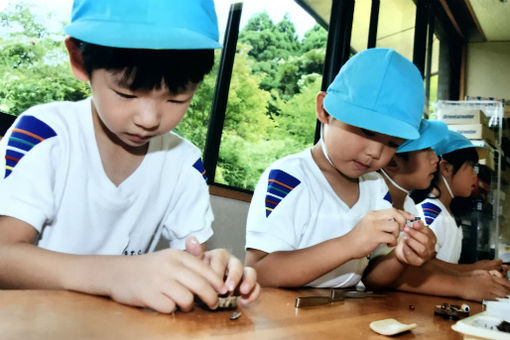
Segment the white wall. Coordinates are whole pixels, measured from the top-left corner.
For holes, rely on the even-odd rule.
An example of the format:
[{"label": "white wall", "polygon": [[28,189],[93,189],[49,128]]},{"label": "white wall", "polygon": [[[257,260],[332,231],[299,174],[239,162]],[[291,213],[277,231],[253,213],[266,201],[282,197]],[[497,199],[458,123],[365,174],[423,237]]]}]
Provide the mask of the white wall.
[{"label": "white wall", "polygon": [[466,95],[473,96],[477,96],[503,98],[510,101],[510,42],[485,42],[483,43],[472,43],[468,44],[467,54],[466,75]]},{"label": "white wall", "polygon": [[[247,212],[248,214],[249,203],[243,201],[211,195],[211,203],[215,218],[212,227],[214,231],[214,235],[207,241],[208,249],[220,248],[224,248],[228,250],[237,257],[244,263],[245,253],[244,247],[245,245],[245,231]],[[163,249],[168,247],[168,242],[163,238],[161,238],[155,250]]]},{"label": "white wall", "polygon": [[211,195],[211,203],[215,217],[213,224],[214,235],[208,242],[208,249],[219,248],[225,248],[244,262],[245,254],[244,245],[245,247],[245,236],[246,218],[248,213],[249,203],[243,201],[217,196]]}]

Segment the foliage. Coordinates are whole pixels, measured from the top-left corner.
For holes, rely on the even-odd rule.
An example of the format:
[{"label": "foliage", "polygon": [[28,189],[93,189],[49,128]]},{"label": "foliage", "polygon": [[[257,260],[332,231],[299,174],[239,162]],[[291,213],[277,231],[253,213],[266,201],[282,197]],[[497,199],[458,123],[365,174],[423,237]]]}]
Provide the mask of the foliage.
[{"label": "foliage", "polygon": [[[315,129],[315,97],[320,88],[327,32],[316,24],[299,42],[295,28],[287,14],[279,23],[273,23],[267,13],[263,12],[253,16],[240,32],[229,92],[215,181],[239,188],[253,189],[262,171],[277,159],[312,145]],[[62,35],[54,37],[37,21],[27,8],[18,5],[10,7],[0,15],[0,25],[11,30],[0,37],[0,80],[3,85],[0,89],[0,109],[17,115],[35,104],[59,100],[79,100],[90,95],[88,85],[75,79],[70,71]],[[221,51],[217,50],[215,55],[216,63],[211,73],[206,76],[197,91],[186,115],[177,127],[176,132],[204,150]]]},{"label": "foliage", "polygon": [[[0,89],[0,110],[17,115],[33,105],[47,102],[67,100],[74,101],[90,96],[90,91],[87,84],[79,82],[72,75],[68,64],[64,47],[61,41],[56,41],[51,38],[49,33],[41,24],[37,23],[28,9],[20,5],[10,7],[4,12],[0,14],[0,25],[5,28],[17,27],[19,30],[13,30],[0,40],[0,81],[3,85]],[[59,37],[63,40],[64,36]]]}]

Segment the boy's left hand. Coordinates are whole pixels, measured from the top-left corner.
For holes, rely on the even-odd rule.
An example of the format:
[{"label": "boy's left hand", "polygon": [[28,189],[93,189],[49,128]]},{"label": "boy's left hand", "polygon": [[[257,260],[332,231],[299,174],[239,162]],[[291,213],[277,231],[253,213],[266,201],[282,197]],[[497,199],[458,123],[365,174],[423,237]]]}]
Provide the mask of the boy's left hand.
[{"label": "boy's left hand", "polygon": [[245,266],[234,256],[224,249],[216,249],[205,251],[194,236],[191,236],[186,239],[186,251],[191,254],[202,259],[207,264],[220,276],[224,278],[224,285],[220,293],[223,294],[240,294],[241,298],[240,302],[243,304],[248,304],[256,300],[260,292],[260,287],[257,281],[257,275],[255,270],[251,267]]},{"label": "boy's left hand", "polygon": [[436,237],[433,231],[424,225],[423,221],[416,221],[410,226],[405,226],[403,235],[399,240],[397,247],[395,249],[395,254],[398,260],[403,263],[415,266],[420,266],[429,260],[435,257],[436,252],[435,251]]}]

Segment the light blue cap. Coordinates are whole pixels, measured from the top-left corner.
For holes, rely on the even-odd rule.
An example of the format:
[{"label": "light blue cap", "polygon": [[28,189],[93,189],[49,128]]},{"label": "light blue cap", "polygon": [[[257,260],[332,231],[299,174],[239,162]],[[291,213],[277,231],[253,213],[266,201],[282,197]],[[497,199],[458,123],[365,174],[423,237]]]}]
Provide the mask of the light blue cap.
[{"label": "light blue cap", "polygon": [[397,153],[409,152],[414,151],[426,149],[432,147],[438,143],[447,136],[448,130],[448,126],[444,122],[436,120],[430,120],[422,119],[419,129],[420,137],[416,139],[412,140],[407,140],[398,148]]},{"label": "light blue cap", "polygon": [[64,29],[68,35],[86,42],[109,47],[146,49],[212,49],[222,47],[218,42],[219,34],[216,13],[213,0],[74,0],[72,11],[71,23]]},{"label": "light blue cap", "polygon": [[419,137],[418,130],[423,112],[425,95],[422,76],[414,64],[392,49],[380,48],[372,48],[360,52],[354,56],[344,65],[327,90],[327,94],[324,100],[324,107],[333,117],[347,124],[389,135],[406,139],[415,139]]},{"label": "light blue cap", "polygon": [[476,147],[471,141],[461,134],[455,131],[449,129],[446,137],[439,143],[433,146],[433,149],[438,156],[452,152],[456,150],[473,147]]}]

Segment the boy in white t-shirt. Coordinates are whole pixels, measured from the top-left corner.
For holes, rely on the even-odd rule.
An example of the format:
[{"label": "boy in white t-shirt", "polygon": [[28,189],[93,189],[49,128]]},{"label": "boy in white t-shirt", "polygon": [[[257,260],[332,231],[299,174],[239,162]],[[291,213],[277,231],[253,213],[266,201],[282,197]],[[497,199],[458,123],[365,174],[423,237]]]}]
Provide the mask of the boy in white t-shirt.
[{"label": "boy in white t-shirt", "polygon": [[[292,287],[303,286],[326,287],[345,287],[357,285],[363,276],[363,282],[370,286],[380,286],[392,281],[408,265],[420,265],[433,255],[434,246],[432,234],[419,222],[405,229],[409,237],[397,244],[399,233],[414,215],[395,209],[380,210],[384,204],[385,185],[380,175],[375,172],[388,162],[404,139],[419,137],[418,128],[424,105],[424,93],[421,75],[413,64],[393,50],[378,48],[363,51],[351,58],[342,68],[328,90],[317,95],[316,113],[323,126],[323,136],[315,146],[300,153],[278,160],[263,173],[255,190],[248,214],[246,244],[246,264],[255,267],[261,285]],[[367,257],[381,244],[397,245],[394,251],[387,255],[384,261],[367,276],[362,275],[369,261]]]},{"label": "boy in white t-shirt", "polygon": [[[259,293],[255,270],[244,266],[225,250],[206,251],[205,242],[212,234],[211,223],[213,218],[199,150],[187,141],[170,132],[182,119],[200,82],[213,66],[215,48],[219,47],[216,15],[213,0],[198,1],[74,0],[71,23],[65,30],[71,37],[65,41],[74,75],[80,80],[89,82],[93,97],[77,102],[61,102],[35,106],[19,116],[0,144],[0,152],[5,155],[5,173],[0,183],[0,286],[4,288],[26,288],[65,289],[106,296],[124,304],[147,307],[167,313],[179,308],[184,311],[191,310],[196,295],[210,308],[217,308],[219,294],[238,292],[243,304],[253,301]],[[161,236],[167,238],[172,248],[152,253]]]},{"label": "boy in white t-shirt", "polygon": [[[478,301],[485,299],[494,299],[498,297],[504,297],[510,293],[510,283],[501,273],[495,270],[502,269],[501,260],[485,261],[478,263],[478,267],[473,266],[469,272],[464,265],[450,264],[437,258],[430,260],[420,267],[408,267],[391,286],[401,290],[443,296],[451,296]],[[420,138],[408,141],[401,145],[388,165],[381,170],[388,187],[387,201],[395,208],[402,209],[421,217],[429,223],[430,219],[419,212],[413,200],[409,195],[411,190],[423,190],[428,188],[437,171],[438,158],[433,149],[447,141],[452,142],[448,137],[448,126],[441,121],[423,120],[420,126]]]}]

